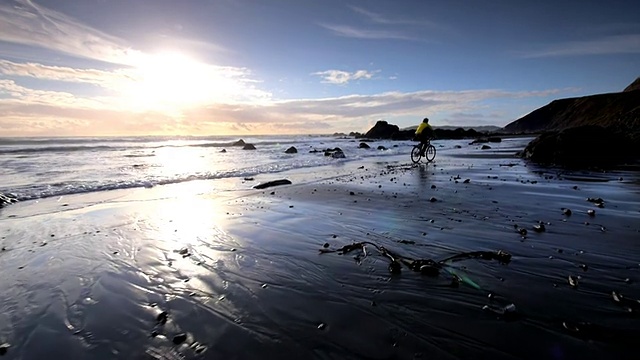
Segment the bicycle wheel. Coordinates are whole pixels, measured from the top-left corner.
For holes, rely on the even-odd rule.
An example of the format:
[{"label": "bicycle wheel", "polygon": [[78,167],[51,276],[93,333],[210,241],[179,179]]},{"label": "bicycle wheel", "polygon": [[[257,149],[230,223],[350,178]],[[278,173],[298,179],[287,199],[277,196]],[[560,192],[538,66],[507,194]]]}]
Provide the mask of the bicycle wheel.
[{"label": "bicycle wheel", "polygon": [[436,155],[436,150],[435,146],[431,145],[429,145],[426,150],[426,153],[425,158],[426,158],[428,162],[430,162],[434,160]]},{"label": "bicycle wheel", "polygon": [[421,151],[421,145],[415,145],[412,150],[411,153],[411,158],[412,162],[417,164],[418,163],[420,162],[422,156]]}]

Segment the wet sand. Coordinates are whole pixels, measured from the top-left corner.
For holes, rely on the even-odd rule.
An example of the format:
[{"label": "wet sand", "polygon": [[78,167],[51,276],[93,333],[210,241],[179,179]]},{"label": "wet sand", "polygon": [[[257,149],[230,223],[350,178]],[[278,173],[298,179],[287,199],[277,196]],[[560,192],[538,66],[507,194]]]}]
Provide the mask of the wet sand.
[{"label": "wet sand", "polygon": [[[19,203],[0,210],[0,342],[9,345],[5,357],[19,359],[64,358],[121,359],[260,359],[264,358],[371,359],[572,359],[635,358],[635,343],[640,335],[640,285],[640,175],[636,172],[569,172],[530,165],[511,155],[523,143],[505,141],[489,151],[462,143],[464,148],[439,151],[435,164],[415,166],[408,163],[409,154],[382,162],[370,161],[285,173],[278,177],[195,182],[153,188],[103,192]],[[513,255],[509,264],[479,258],[447,263],[438,276],[427,276],[403,266],[399,274],[389,273],[390,260],[370,244],[345,254],[320,252],[365,240],[407,258],[440,260],[464,252],[501,250]],[[255,191],[251,185],[278,178],[289,178],[294,184]],[[603,208],[586,198],[603,198]],[[545,231],[534,230],[542,222]]]}]

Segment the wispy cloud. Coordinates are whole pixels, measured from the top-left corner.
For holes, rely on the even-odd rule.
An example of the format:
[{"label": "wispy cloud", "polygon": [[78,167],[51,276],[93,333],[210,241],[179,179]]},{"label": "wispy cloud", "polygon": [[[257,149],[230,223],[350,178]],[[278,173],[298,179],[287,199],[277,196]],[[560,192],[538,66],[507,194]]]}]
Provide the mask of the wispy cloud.
[{"label": "wispy cloud", "polygon": [[338,70],[328,70],[324,71],[318,72],[311,74],[322,77],[323,81],[321,82],[330,84],[345,85],[350,82],[360,80],[367,80],[372,79],[375,74],[379,72],[379,70],[376,71],[358,70],[354,72],[350,72]]},{"label": "wispy cloud", "polygon": [[354,6],[349,6],[350,9],[359,14],[365,17],[368,21],[379,24],[384,24],[388,25],[397,24],[419,24],[419,22],[415,20],[406,18],[396,18],[384,16],[382,14],[376,13],[360,7]]},{"label": "wispy cloud", "polygon": [[57,51],[76,56],[119,64],[130,64],[137,52],[129,48],[122,40],[99,31],[63,14],[41,6],[29,0],[7,0],[0,3],[0,41],[34,46]]},{"label": "wispy cloud", "polygon": [[329,30],[338,36],[363,39],[386,39],[409,40],[419,40],[415,38],[398,31],[390,30],[385,30],[369,29],[359,28],[347,25],[323,24],[319,25]]},{"label": "wispy cloud", "polygon": [[626,35],[619,35],[603,37],[590,40],[566,42],[556,44],[537,50],[523,52],[519,55],[526,58],[561,57],[568,56],[593,55],[620,54],[635,54],[640,53],[640,34],[628,34]]}]

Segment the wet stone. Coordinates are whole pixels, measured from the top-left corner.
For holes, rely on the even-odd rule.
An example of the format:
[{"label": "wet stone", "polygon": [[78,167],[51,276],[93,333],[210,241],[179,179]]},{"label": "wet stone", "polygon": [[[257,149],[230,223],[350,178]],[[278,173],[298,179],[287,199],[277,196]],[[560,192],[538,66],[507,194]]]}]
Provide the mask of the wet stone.
[{"label": "wet stone", "polygon": [[184,333],[179,333],[173,337],[173,343],[177,345],[182,343],[187,340],[187,335]]},{"label": "wet stone", "polygon": [[163,311],[157,315],[156,319],[158,324],[164,324],[167,322],[168,318],[168,313],[165,311]]},{"label": "wet stone", "polygon": [[4,343],[0,345],[0,356],[2,356],[6,354],[10,346],[8,343]]},{"label": "wet stone", "polygon": [[324,330],[326,328],[326,324],[322,323],[320,323],[319,325],[318,323],[317,329],[322,330]]}]

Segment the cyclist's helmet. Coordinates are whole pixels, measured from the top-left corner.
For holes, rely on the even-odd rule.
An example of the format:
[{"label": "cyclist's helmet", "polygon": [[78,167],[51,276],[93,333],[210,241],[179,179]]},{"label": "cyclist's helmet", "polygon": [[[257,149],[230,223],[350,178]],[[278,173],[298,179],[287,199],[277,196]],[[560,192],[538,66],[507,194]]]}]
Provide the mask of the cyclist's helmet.
[{"label": "cyclist's helmet", "polygon": [[423,120],[424,123],[428,123],[429,121],[429,120],[426,116]]}]

